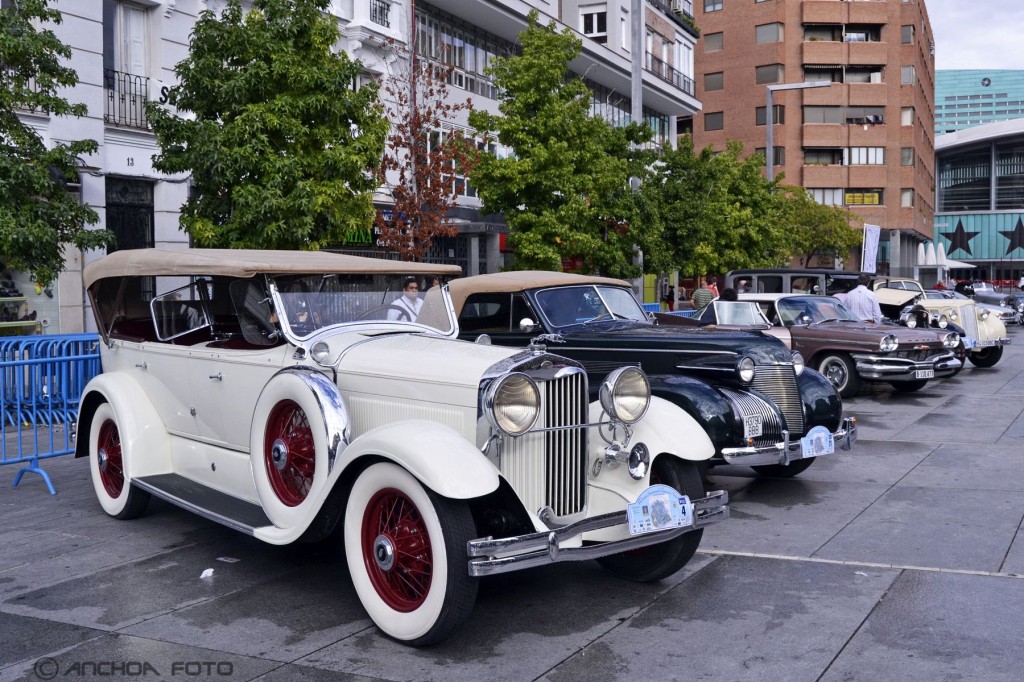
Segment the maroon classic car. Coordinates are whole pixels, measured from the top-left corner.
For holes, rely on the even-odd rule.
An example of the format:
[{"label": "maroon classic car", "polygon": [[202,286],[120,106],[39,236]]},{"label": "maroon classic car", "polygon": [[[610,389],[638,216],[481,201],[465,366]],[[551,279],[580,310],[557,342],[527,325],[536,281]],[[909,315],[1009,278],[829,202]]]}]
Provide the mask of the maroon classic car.
[{"label": "maroon classic car", "polygon": [[716,324],[722,326],[771,326],[766,331],[780,338],[805,358],[807,366],[816,369],[829,379],[843,398],[854,395],[863,381],[889,382],[896,391],[909,392],[920,390],[929,380],[953,375],[963,365],[953,351],[959,341],[957,334],[922,327],[912,328],[892,323],[873,324],[859,321],[834,297],[794,294],[741,294],[737,302],[715,301],[697,315],[699,324]]}]

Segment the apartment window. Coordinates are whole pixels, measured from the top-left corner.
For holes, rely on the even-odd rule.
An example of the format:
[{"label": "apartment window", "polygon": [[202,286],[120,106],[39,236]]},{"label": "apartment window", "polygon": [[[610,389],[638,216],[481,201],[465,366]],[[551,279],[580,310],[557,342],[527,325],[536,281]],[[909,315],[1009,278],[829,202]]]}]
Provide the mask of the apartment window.
[{"label": "apartment window", "polygon": [[148,60],[148,14],[146,8],[127,2],[105,2],[103,6],[103,78],[105,97],[104,122],[116,125],[147,129],[146,103],[149,95]]},{"label": "apartment window", "polygon": [[[785,165],[785,148],[782,146],[773,146],[774,153],[772,163],[775,166],[781,166]],[[766,148],[760,147],[755,149],[756,154],[760,154],[766,158]]]},{"label": "apartment window", "polygon": [[912,25],[902,25],[901,28],[901,44],[912,44],[914,41],[914,37],[915,27]]},{"label": "apartment window", "polygon": [[705,113],[705,131],[723,130],[724,126],[724,112]]},{"label": "apartment window", "polygon": [[630,29],[627,16],[620,16],[620,47],[625,51],[629,52]]},{"label": "apartment window", "polygon": [[915,193],[914,189],[910,188],[901,189],[901,207],[906,208],[910,208],[914,206],[914,197]]},{"label": "apartment window", "polygon": [[769,65],[759,66],[755,68],[755,82],[758,84],[769,84],[781,82],[783,77],[783,66],[780,64],[773,64]]},{"label": "apartment window", "polygon": [[883,205],[883,189],[847,189],[844,194],[844,203],[849,206],[872,205]]},{"label": "apartment window", "polygon": [[724,0],[704,0],[704,11],[707,12],[721,11],[723,8]]},{"label": "apartment window", "polygon": [[913,166],[915,162],[915,151],[913,147],[905,147],[901,149],[901,165],[906,166]]},{"label": "apartment window", "polygon": [[772,23],[761,25],[755,27],[755,35],[756,43],[761,44],[782,42],[784,32],[782,23]]},{"label": "apartment window", "polygon": [[826,81],[839,83],[843,82],[843,71],[841,67],[825,67],[804,65],[804,75],[803,79],[805,82],[822,81]]},{"label": "apartment window", "polygon": [[604,44],[607,40],[607,9],[605,4],[580,7],[581,27],[582,33],[596,42]]},{"label": "apartment window", "polygon": [[841,27],[837,26],[808,25],[804,27],[804,41],[836,41],[840,39],[842,34]]},{"label": "apartment window", "polygon": [[840,188],[808,188],[807,192],[817,203],[832,206],[839,206],[843,205],[843,190]]},{"label": "apartment window", "polygon": [[724,49],[724,41],[722,32],[718,32],[716,33],[711,33],[704,35],[704,51],[707,52],[720,51]]},{"label": "apartment window", "polygon": [[[782,105],[773,105],[772,111],[774,124],[785,124],[785,107]],[[758,126],[763,126],[767,124],[766,115],[767,107],[757,107],[755,113],[755,124]]]},{"label": "apartment window", "polygon": [[914,107],[902,107],[901,110],[901,125],[906,126],[913,126],[915,117],[915,112]]},{"label": "apartment window", "polygon": [[115,70],[138,76],[148,76],[147,59],[148,48],[147,23],[147,10],[140,6],[124,2],[116,2],[116,41],[114,47]]},{"label": "apartment window", "polygon": [[884,164],[884,147],[849,147],[845,152],[844,165],[880,165]]},{"label": "apartment window", "polygon": [[830,148],[809,148],[804,150],[804,165],[839,165],[843,163],[843,150]]},{"label": "apartment window", "polygon": [[842,108],[838,106],[805,106],[803,109],[803,123],[808,124],[815,123],[838,124],[843,122]]},{"label": "apartment window", "polygon": [[916,83],[916,71],[913,65],[901,66],[901,84],[908,85]]},{"label": "apartment window", "polygon": [[884,124],[884,107],[878,106],[866,106],[864,107],[852,106],[846,108],[845,117],[845,122],[848,124],[860,125],[861,124]]},{"label": "apartment window", "polygon": [[847,83],[882,83],[882,68],[878,66],[872,66],[858,67],[853,66],[846,67],[843,81]]},{"label": "apartment window", "polygon": [[843,40],[846,42],[879,42],[881,37],[881,26],[877,25],[848,25],[844,27]]},{"label": "apartment window", "polygon": [[715,72],[706,74],[705,73],[704,86],[705,91],[718,91],[723,89],[724,85],[724,77],[723,72]]}]

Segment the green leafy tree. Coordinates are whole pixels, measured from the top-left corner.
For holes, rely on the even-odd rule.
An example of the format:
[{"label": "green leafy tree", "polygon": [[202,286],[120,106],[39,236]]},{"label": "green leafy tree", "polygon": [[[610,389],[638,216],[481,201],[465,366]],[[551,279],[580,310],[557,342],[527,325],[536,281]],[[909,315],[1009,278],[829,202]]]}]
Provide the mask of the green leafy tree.
[{"label": "green leafy tree", "polygon": [[763,157],[759,155],[743,158],[741,143],[731,141],[724,152],[715,152],[709,147],[696,153],[689,135],[681,139],[677,150],[665,149],[656,170],[659,180],[651,184],[660,194],[660,204],[665,225],[666,242],[671,252],[671,259],[683,273],[693,276],[722,272],[737,268],[778,266],[786,264],[794,250],[794,243],[786,225],[787,211],[785,194],[776,190],[776,184],[762,177]]},{"label": "green leafy tree", "polygon": [[71,104],[59,94],[62,89],[72,87],[78,82],[77,73],[60,62],[71,58],[71,49],[60,41],[48,26],[62,23],[60,11],[49,7],[49,0],[20,0],[0,10],[0,257],[8,268],[31,271],[36,281],[45,286],[52,282],[64,268],[67,245],[88,249],[105,245],[113,239],[107,230],[91,230],[86,227],[98,221],[98,214],[66,191],[66,182],[77,182],[79,157],[96,152],[97,144],[93,139],[58,143],[49,149],[35,130],[20,121],[18,110],[40,111],[49,115],[81,117],[87,113],[85,104]]},{"label": "green leafy tree", "polygon": [[787,214],[786,221],[793,243],[794,255],[801,259],[804,266],[809,266],[812,256],[819,254],[826,254],[833,258],[845,259],[853,249],[861,245],[863,220],[855,214],[840,207],[820,204],[807,194],[806,190],[800,187],[784,186],[780,188],[785,197]]},{"label": "green leafy tree", "polygon": [[154,167],[165,173],[191,172],[194,190],[182,210],[181,223],[198,247],[313,249],[341,241],[349,233],[368,229],[374,218],[372,198],[388,125],[378,103],[378,87],[374,82],[352,89],[362,66],[332,49],[341,36],[335,20],[324,13],[330,0],[253,0],[251,10],[245,13],[239,0],[230,0],[219,18],[211,11],[204,11],[194,27],[189,55],[174,68],[180,84],[170,89],[169,102],[180,114],[151,103],[147,112],[161,150],[154,158]]},{"label": "green leafy tree", "polygon": [[654,250],[659,242],[660,220],[643,194],[631,191],[629,178],[644,176],[644,155],[631,152],[631,145],[648,141],[651,132],[644,126],[613,127],[608,121],[591,114],[592,95],[581,78],[569,76],[568,64],[579,55],[582,42],[568,31],[559,32],[554,22],[541,26],[536,10],[530,13],[528,28],[519,36],[521,55],[496,58],[489,69],[501,94],[498,115],[475,109],[468,118],[474,129],[496,135],[499,142],[514,151],[507,159],[482,154],[472,177],[488,212],[502,212],[511,229],[510,241],[519,268],[561,270],[564,261],[577,262],[583,271],[632,278],[641,270],[633,264],[634,246]]}]

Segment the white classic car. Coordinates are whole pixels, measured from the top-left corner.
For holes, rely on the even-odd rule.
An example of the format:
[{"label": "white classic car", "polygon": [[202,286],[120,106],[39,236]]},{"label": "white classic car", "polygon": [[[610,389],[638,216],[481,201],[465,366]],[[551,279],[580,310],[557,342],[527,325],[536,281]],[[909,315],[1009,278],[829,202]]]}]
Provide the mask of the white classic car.
[{"label": "white classic car", "polygon": [[476,597],[478,577],[565,560],[596,559],[612,572],[629,580],[652,581],[671,575],[693,557],[705,525],[729,517],[726,492],[705,493],[697,465],[715,453],[701,427],[671,403],[652,397],[646,375],[634,366],[617,369],[602,382],[599,400],[589,404],[587,376],[580,365],[535,346],[522,350],[460,341],[446,286],[443,305],[420,311],[412,284],[460,274],[459,268],[320,253],[226,250],[143,249],[117,252],[87,266],[84,277],[102,340],[103,373],[86,386],[78,418],[77,456],[88,456],[95,492],[106,514],[123,519],[138,517],[154,495],[269,543],[283,544],[342,536],[353,584],[368,614],[384,633],[415,646],[440,641],[468,617]]}]

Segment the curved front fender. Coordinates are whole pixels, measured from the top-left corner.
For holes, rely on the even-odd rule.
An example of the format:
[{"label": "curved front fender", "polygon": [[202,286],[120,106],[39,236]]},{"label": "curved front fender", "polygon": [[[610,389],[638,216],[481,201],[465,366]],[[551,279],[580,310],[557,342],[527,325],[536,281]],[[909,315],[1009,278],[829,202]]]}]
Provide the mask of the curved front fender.
[{"label": "curved front fender", "polygon": [[[670,402],[657,396],[652,396],[650,406],[644,418],[632,427],[633,436],[629,445],[642,441],[653,455],[668,453],[689,461],[698,461],[710,459],[715,454],[715,446],[699,423],[687,412]],[[593,402],[590,407],[590,419],[592,423],[597,422],[603,413],[598,402]],[[599,435],[591,435],[591,448],[597,447],[603,448],[604,442]]]},{"label": "curved front fender", "polygon": [[382,457],[401,465],[425,485],[442,496],[454,499],[470,499],[488,494],[497,489],[499,482],[498,471],[476,446],[455,430],[436,422],[425,420],[409,420],[391,424],[373,429],[352,440],[342,457],[343,470],[364,456]]}]

